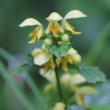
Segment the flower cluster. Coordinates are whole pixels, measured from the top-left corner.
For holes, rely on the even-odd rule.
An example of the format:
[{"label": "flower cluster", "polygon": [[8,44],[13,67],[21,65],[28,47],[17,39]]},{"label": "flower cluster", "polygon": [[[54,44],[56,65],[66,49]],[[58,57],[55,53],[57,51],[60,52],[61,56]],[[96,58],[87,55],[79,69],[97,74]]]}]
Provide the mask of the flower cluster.
[{"label": "flower cluster", "polygon": [[54,71],[56,67],[63,67],[61,68],[65,71],[68,71],[68,64],[75,64],[75,65],[80,63],[81,59],[81,58],[77,51],[73,48],[72,47],[69,38],[70,40],[70,34],[76,35],[81,34],[81,32],[77,32],[73,26],[68,22],[69,19],[82,18],[87,16],[79,10],[73,10],[69,12],[64,16],[66,17],[62,17],[59,13],[55,12],[53,12],[46,18],[49,23],[45,31],[42,24],[37,20],[33,18],[29,18],[25,20],[19,25],[20,27],[31,26],[35,26],[34,30],[28,36],[33,38],[28,42],[30,43],[34,43],[37,41],[43,41],[41,48],[37,48],[33,50],[32,55],[34,59],[34,62],[36,65],[43,66],[45,67],[42,69],[42,73],[46,74]]},{"label": "flower cluster", "polygon": [[[69,96],[67,95],[66,97],[66,94],[64,99],[63,100],[65,101],[61,102],[56,102],[56,104],[54,104],[53,109],[54,110],[65,110],[65,103],[63,102],[67,102],[66,98],[67,100],[68,98],[68,102],[70,103],[69,101],[71,101],[71,103],[75,103],[76,103],[82,107],[86,108],[85,100],[83,99],[85,99],[84,96],[86,94],[97,94],[97,93],[96,89],[90,86],[86,85],[83,84],[88,82],[87,81],[87,80],[79,74],[77,73],[73,74],[67,73],[66,74],[62,74],[60,78],[60,82],[63,88],[63,89],[66,93],[67,94],[71,95]],[[51,82],[47,84],[44,88],[44,92],[46,95],[51,94],[54,90],[55,92],[55,86],[56,82],[55,77],[53,74],[50,79],[47,79]],[[47,77],[49,78],[48,75]],[[75,98],[75,102],[74,101]],[[84,86],[81,86],[82,85]]]},{"label": "flower cluster", "polygon": [[[77,32],[75,28],[76,27],[73,27],[69,21],[69,19],[83,18],[87,16],[79,10],[73,10],[69,12],[63,17],[58,13],[57,12],[53,12],[45,19],[49,22],[46,29],[44,29],[43,25],[37,20],[33,18],[29,18],[23,21],[19,26],[22,27],[30,26],[34,26],[34,27],[33,31],[28,36],[32,38],[31,39],[28,43],[33,43],[40,42],[41,44],[39,48],[35,48],[32,52],[31,54],[33,59],[27,63],[31,66],[31,67],[36,65],[41,67],[39,71],[40,75],[47,79],[49,81],[48,82],[44,87],[43,91],[48,97],[47,101],[51,102],[50,106],[55,110],[64,110],[70,106],[76,104],[80,105],[83,108],[87,109],[87,107],[84,99],[84,95],[87,94],[94,94],[98,92],[92,87],[85,83],[94,83],[102,81],[105,81],[105,76],[98,68],[94,67],[89,67],[85,65],[79,65],[81,61],[81,57],[78,53],[72,46],[70,41],[72,36],[81,34],[81,32]],[[58,93],[57,95],[56,93],[56,88]],[[34,65],[31,64],[33,64],[31,61],[33,61]]]}]

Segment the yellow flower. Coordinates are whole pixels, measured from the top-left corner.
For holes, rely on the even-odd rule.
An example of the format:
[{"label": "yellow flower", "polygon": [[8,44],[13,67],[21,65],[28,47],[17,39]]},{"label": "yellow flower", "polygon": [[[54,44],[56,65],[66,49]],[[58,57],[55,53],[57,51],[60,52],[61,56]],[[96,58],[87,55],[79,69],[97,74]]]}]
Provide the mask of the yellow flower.
[{"label": "yellow flower", "polygon": [[54,70],[55,68],[55,64],[53,60],[53,58],[51,58],[48,62],[44,64],[44,72],[47,73],[49,73],[47,72],[51,69]]},{"label": "yellow flower", "polygon": [[71,59],[74,65],[75,64],[79,64],[81,61],[81,57],[75,49],[71,48],[68,52],[68,54]]},{"label": "yellow flower", "polygon": [[29,43],[33,43],[37,41],[39,41],[39,40],[42,36],[43,35],[42,30],[42,25],[40,25],[36,27],[33,31],[33,32],[29,34],[29,37],[33,37],[32,40],[29,41]]},{"label": "yellow flower", "polygon": [[78,73],[77,73],[73,75],[69,73],[66,73],[62,75],[61,78],[61,83],[64,84],[68,85],[72,87],[74,87],[74,85],[76,85],[81,84],[86,82],[86,79]]},{"label": "yellow flower", "polygon": [[84,86],[79,88],[76,90],[75,96],[77,104],[81,106],[85,107],[84,95],[87,94],[96,94],[97,92],[95,88],[88,86]]},{"label": "yellow flower", "polygon": [[47,17],[48,22],[49,20],[49,24],[46,30],[46,34],[53,33],[51,34],[55,37],[58,37],[59,33],[62,33],[63,31],[63,30],[59,24],[58,21],[62,20],[63,18],[56,12],[52,12],[49,16],[50,17]]},{"label": "yellow flower", "polygon": [[72,64],[72,60],[71,59],[68,55],[61,58],[58,58],[56,59],[57,65],[58,66],[61,64],[64,71],[68,71],[68,63]]},{"label": "yellow flower", "polygon": [[38,49],[34,49],[32,52],[32,55],[34,59],[34,63],[37,65],[41,66],[47,63],[52,57],[52,55],[51,55],[46,51],[43,50],[39,48],[36,48]]},{"label": "yellow flower", "polygon": [[39,66],[44,66],[43,69],[40,70],[41,75],[42,75],[48,79],[50,78],[47,76],[54,72],[55,66],[56,66],[54,62],[51,54],[50,54],[45,50],[43,50],[39,48],[36,49],[34,49],[32,53],[32,55],[34,59],[34,63]]},{"label": "yellow flower", "polygon": [[86,15],[80,11],[78,10],[73,10],[69,12],[65,15],[63,22],[63,25],[65,29],[65,30],[69,31],[73,34],[77,34],[75,35],[80,34],[82,33],[80,32],[75,31],[75,28],[66,20],[71,19],[75,18],[73,19],[77,18],[81,18],[86,17]]},{"label": "yellow flower", "polygon": [[86,79],[78,73],[73,75],[72,75],[71,79],[70,82],[71,80],[70,84],[72,85],[77,84],[81,84],[86,82]]},{"label": "yellow flower", "polygon": [[66,30],[71,32],[72,34],[77,35],[81,34],[81,32],[79,32],[75,31],[75,29],[68,21],[64,20],[63,23],[64,27]]},{"label": "yellow flower", "polygon": [[51,84],[55,84],[56,82],[55,71],[51,69],[49,69],[49,70],[46,74],[44,68],[42,68],[42,70],[41,68],[39,72],[40,74],[40,75],[47,79],[50,83],[51,81]]},{"label": "yellow flower", "polygon": [[81,59],[80,55],[79,55],[75,49],[71,48],[68,52],[66,56],[65,54],[65,56],[61,58],[57,58],[56,61],[58,67],[60,64],[61,64],[64,71],[68,71],[68,63],[71,64],[76,64],[80,63]]},{"label": "yellow flower", "polygon": [[33,37],[32,40],[29,41],[29,43],[33,43],[37,41],[35,40],[39,41],[39,40],[42,36],[43,35],[43,31],[42,24],[37,20],[33,18],[28,18],[22,22],[19,26],[21,27],[32,26],[37,26],[33,31],[33,32],[29,34],[29,37]]}]

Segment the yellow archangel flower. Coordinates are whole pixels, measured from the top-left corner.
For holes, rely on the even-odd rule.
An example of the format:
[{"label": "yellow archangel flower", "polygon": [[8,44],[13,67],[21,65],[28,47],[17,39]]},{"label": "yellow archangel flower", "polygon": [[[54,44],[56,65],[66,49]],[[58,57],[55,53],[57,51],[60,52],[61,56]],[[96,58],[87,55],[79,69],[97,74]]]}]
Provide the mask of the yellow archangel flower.
[{"label": "yellow archangel flower", "polygon": [[34,57],[34,62],[35,64],[40,66],[44,66],[44,74],[48,73],[50,70],[54,70],[55,68],[55,64],[53,60],[52,55],[51,55],[45,50],[43,50],[39,48],[35,49],[34,49],[32,53],[33,59]]},{"label": "yellow archangel flower", "polygon": [[63,31],[63,30],[59,24],[58,21],[62,20],[63,18],[56,12],[52,12],[47,18],[47,19],[49,22],[49,24],[46,30],[46,34],[53,33],[51,34],[55,37],[58,37],[59,33],[62,33]]},{"label": "yellow archangel flower", "polygon": [[66,73],[62,75],[61,78],[61,83],[64,84],[68,85],[72,87],[75,85],[77,85],[82,84],[86,82],[86,79],[78,73],[74,74]]},{"label": "yellow archangel flower", "polygon": [[80,32],[76,32],[74,27],[66,20],[70,19],[81,18],[86,17],[86,15],[80,11],[78,10],[73,10],[69,12],[65,15],[65,16],[63,20],[63,25],[65,29],[65,30],[69,31],[73,34],[77,34],[75,35],[80,34],[82,33]]},{"label": "yellow archangel flower", "polygon": [[79,64],[81,60],[81,56],[79,55],[75,49],[71,48],[68,52],[67,55],[61,58],[57,58],[56,61],[58,67],[60,64],[61,64],[64,71],[68,71],[68,63],[71,64]]},{"label": "yellow archangel flower", "polygon": [[95,88],[88,86],[85,86],[81,87],[76,90],[75,97],[77,104],[83,107],[84,107],[85,104],[84,97],[85,94],[97,94],[97,90]]},{"label": "yellow archangel flower", "polygon": [[32,55],[34,59],[34,63],[37,65],[41,66],[47,63],[52,57],[52,55],[51,55],[46,51],[39,48],[36,49],[35,48],[32,52]]},{"label": "yellow archangel flower", "polygon": [[37,20],[33,18],[28,18],[22,22],[19,26],[21,27],[32,26],[37,26],[33,31],[33,32],[29,34],[29,37],[32,37],[32,40],[29,41],[29,43],[33,43],[37,41],[35,40],[39,41],[39,40],[42,36],[43,35],[43,31],[42,24]]}]

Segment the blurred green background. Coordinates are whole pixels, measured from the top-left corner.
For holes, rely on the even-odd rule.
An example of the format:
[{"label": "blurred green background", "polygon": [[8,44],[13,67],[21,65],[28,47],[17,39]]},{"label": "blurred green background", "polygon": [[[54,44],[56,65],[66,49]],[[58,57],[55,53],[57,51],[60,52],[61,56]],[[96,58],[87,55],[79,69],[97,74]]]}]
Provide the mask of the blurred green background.
[{"label": "blurred green background", "polygon": [[[29,44],[26,42],[30,39],[27,38],[28,34],[32,29],[27,27],[22,29],[17,26],[26,18],[31,17],[38,19],[41,22],[46,26],[48,22],[45,19],[51,12],[56,11],[60,13],[63,17],[68,11],[75,9],[78,9],[85,13],[88,17],[83,19],[80,19],[70,20],[76,28],[78,30],[82,32],[82,35],[78,36],[73,36],[72,43],[74,48],[78,50],[78,52],[82,55],[83,61],[84,62],[89,64],[90,65],[94,64],[95,65],[99,66],[104,73],[106,73],[108,80],[110,77],[110,27],[110,0],[0,0],[0,47],[6,50],[13,55],[22,54],[24,54],[24,56],[32,50],[36,45],[37,44]],[[0,85],[0,91],[2,91],[2,89],[3,85],[1,83]],[[2,101],[1,100],[0,103],[2,103],[3,99]],[[0,109],[0,110],[4,110],[5,109]],[[0,97],[2,97],[2,93]]]}]

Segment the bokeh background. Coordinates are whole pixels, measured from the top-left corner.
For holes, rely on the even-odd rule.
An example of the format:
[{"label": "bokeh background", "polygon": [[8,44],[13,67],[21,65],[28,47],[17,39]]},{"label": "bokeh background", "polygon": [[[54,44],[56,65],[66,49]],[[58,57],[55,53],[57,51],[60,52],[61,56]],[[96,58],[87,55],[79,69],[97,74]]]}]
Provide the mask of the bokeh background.
[{"label": "bokeh background", "polygon": [[[63,16],[69,11],[73,9],[78,9],[85,13],[88,17],[83,19],[79,19],[71,20],[70,21],[76,28],[78,30],[82,32],[82,35],[77,36],[73,36],[72,41],[73,47],[78,50],[78,51],[82,56],[84,60],[82,61],[90,65],[94,65],[92,64],[99,66],[103,72],[106,74],[108,81],[110,77],[110,0],[0,0],[0,47],[4,49],[10,53],[11,54],[15,56],[22,53],[25,58],[28,52],[29,54],[36,45],[37,44],[29,44],[26,42],[30,39],[28,39],[28,33],[33,29],[26,27],[28,28],[19,28],[18,26],[25,18],[32,17],[37,19],[41,22],[46,26],[48,22],[45,19],[51,12],[56,11],[60,13]],[[0,92],[1,90],[0,99],[0,104],[1,108],[0,110],[5,110],[5,109],[2,103],[5,99],[3,97],[3,88],[4,88],[1,82],[3,80],[0,80]]]}]

